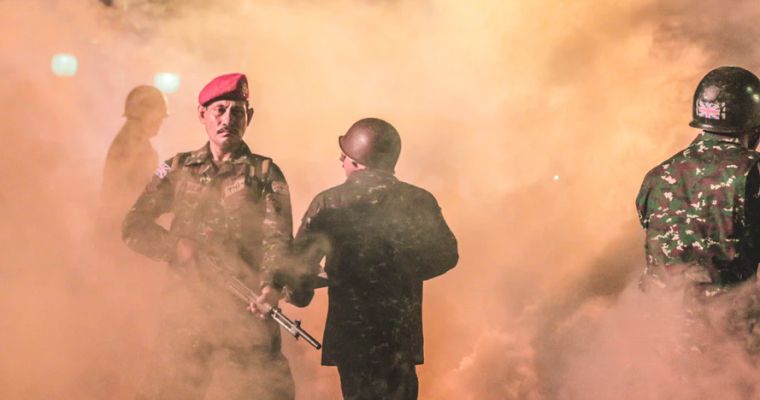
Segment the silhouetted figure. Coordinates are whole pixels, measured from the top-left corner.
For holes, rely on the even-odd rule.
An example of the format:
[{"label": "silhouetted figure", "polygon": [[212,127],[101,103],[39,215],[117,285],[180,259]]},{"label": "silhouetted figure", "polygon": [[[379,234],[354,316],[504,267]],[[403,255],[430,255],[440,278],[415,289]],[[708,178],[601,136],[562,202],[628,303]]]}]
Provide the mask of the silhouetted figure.
[{"label": "silhouetted figure", "polygon": [[105,163],[101,195],[101,219],[104,229],[117,233],[122,219],[143,189],[158,164],[158,155],[149,140],[157,135],[164,119],[169,115],[166,98],[162,92],[152,86],[142,85],[133,89],[126,98],[124,113],[126,121],[114,139],[108,151]]}]

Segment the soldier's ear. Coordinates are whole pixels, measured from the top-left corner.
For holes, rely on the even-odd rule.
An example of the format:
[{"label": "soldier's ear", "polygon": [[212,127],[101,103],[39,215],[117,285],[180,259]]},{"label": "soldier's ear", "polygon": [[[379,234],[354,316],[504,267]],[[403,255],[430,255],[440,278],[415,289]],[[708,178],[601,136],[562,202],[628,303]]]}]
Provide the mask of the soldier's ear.
[{"label": "soldier's ear", "polygon": [[198,119],[202,124],[205,117],[205,113],[207,110],[207,108],[202,105],[198,105],[198,110],[197,108],[198,114]]},{"label": "soldier's ear", "polygon": [[252,117],[254,113],[254,109],[251,107],[250,106],[247,110],[247,125],[250,125],[252,118]]}]

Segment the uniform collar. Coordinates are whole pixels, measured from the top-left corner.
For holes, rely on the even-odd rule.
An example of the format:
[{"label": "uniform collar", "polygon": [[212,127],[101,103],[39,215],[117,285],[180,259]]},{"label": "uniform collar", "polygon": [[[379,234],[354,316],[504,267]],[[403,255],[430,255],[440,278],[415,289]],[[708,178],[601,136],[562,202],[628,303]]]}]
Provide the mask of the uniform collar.
[{"label": "uniform collar", "polygon": [[[212,159],[212,155],[208,141],[204,146],[190,153],[190,155],[186,160],[184,164],[185,166],[196,165],[207,163],[211,163]],[[250,155],[252,154],[249,148],[245,142],[241,142],[241,143],[237,150],[235,151],[229,161],[234,164],[240,163],[248,161]]]},{"label": "uniform collar", "polygon": [[394,182],[398,179],[390,172],[374,169],[363,169],[355,171],[347,178],[347,182],[358,183],[369,183],[373,184]]},{"label": "uniform collar", "polygon": [[741,140],[737,137],[722,135],[705,131],[702,131],[697,137],[694,141],[694,143],[701,142],[725,142],[734,144],[741,145]]}]

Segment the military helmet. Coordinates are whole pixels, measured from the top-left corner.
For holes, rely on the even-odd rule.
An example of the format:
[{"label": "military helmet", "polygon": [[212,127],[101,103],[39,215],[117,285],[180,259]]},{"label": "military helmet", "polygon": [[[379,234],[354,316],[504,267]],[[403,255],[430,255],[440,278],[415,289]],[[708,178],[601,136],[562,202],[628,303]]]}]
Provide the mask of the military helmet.
[{"label": "military helmet", "polygon": [[167,101],[165,95],[155,87],[147,85],[142,85],[134,88],[128,95],[125,102],[124,116],[131,118],[141,118],[151,114],[169,116]]},{"label": "military helmet", "polygon": [[693,100],[692,119],[690,126],[712,132],[728,134],[735,134],[742,133],[760,126],[760,82],[757,76],[743,68],[731,66],[724,66],[712,70],[701,80],[695,92]]},{"label": "military helmet", "polygon": [[401,141],[400,136],[394,127],[386,121],[375,118],[365,118],[354,123],[345,135],[339,137],[339,145],[344,154],[356,161],[370,168],[393,172],[401,151]]}]

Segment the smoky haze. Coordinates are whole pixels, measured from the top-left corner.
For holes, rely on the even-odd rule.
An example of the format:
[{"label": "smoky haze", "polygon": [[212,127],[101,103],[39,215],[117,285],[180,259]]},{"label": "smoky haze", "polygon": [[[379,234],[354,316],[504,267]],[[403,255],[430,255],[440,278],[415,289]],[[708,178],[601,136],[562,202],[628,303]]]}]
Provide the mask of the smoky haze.
[{"label": "smoky haze", "polygon": [[[735,1],[730,8],[717,1],[622,1],[602,4],[594,1],[322,1],[319,5],[298,1],[114,1],[110,8],[97,1],[30,0],[0,2],[2,49],[0,91],[5,127],[2,154],[0,285],[0,399],[128,399],[134,394],[155,343],[164,266],[131,253],[118,241],[118,232],[100,231],[96,222],[103,165],[108,146],[122,124],[124,98],[134,86],[151,83],[155,72],[168,71],[181,75],[179,91],[168,95],[171,114],[153,142],[162,160],[204,144],[206,134],[194,115],[198,90],[214,76],[234,70],[248,74],[255,114],[245,138],[254,152],[273,157],[289,180],[296,226],[314,194],[343,180],[336,139],[355,121],[368,115],[386,119],[398,128],[403,141],[398,177],[434,192],[460,244],[459,267],[426,284],[424,306],[426,364],[419,369],[422,399],[555,399],[666,398],[740,398],[756,391],[750,376],[758,372],[722,337],[706,337],[728,366],[718,370],[713,355],[679,357],[673,352],[684,329],[678,304],[671,296],[645,297],[634,288],[643,260],[643,240],[632,203],[644,172],[692,140],[697,132],[687,127],[693,89],[703,74],[717,65],[740,65],[757,72],[758,7],[751,1]],[[336,370],[319,366],[319,355],[306,345],[283,338],[300,399],[335,399],[340,395]],[[284,308],[320,338],[326,311],[326,293],[320,291],[308,309]],[[77,55],[80,67],[75,77],[59,78],[50,73],[50,57],[59,51]]]}]

